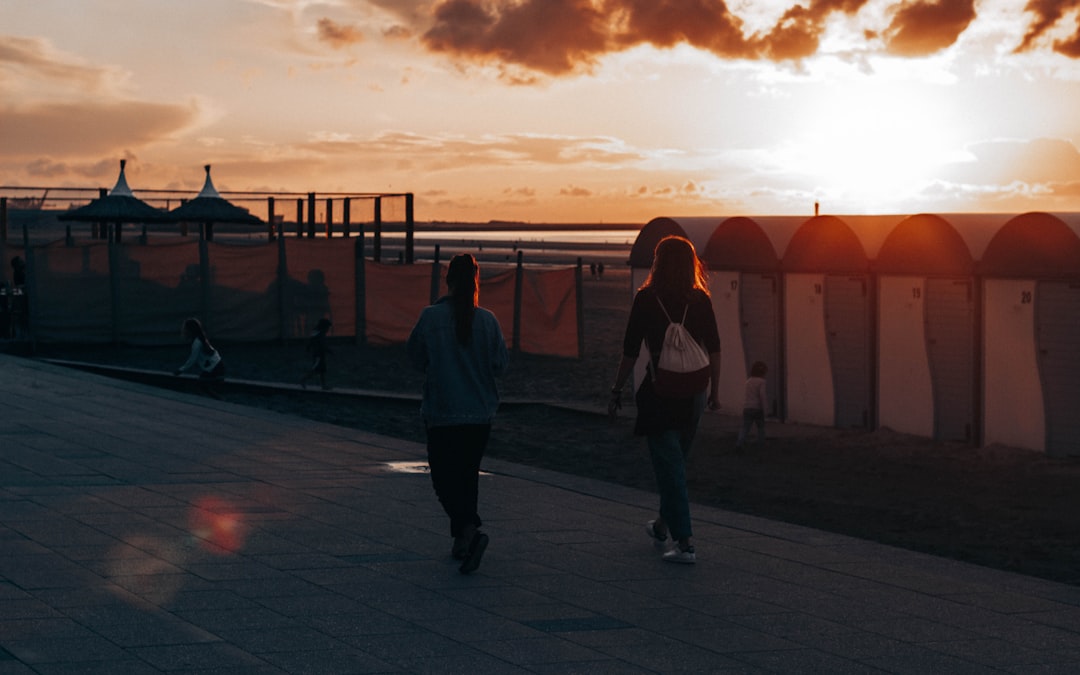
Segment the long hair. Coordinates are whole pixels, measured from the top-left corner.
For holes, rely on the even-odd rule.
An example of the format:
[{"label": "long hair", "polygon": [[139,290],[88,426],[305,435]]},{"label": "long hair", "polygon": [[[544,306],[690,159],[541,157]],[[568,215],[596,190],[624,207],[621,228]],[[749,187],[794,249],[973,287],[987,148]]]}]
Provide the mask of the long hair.
[{"label": "long hair", "polygon": [[183,331],[185,335],[192,339],[200,340],[202,344],[202,349],[205,354],[210,355],[215,351],[205,334],[204,330],[198,319],[192,318],[187,318],[183,325]]},{"label": "long hair", "polygon": [[666,298],[685,300],[695,288],[709,295],[706,269],[698,257],[691,241],[681,236],[671,235],[663,238],[657,245],[654,251],[654,260],[648,277],[641,288],[651,287]]},{"label": "long hair", "polygon": [[454,314],[456,333],[459,343],[463,346],[468,345],[471,339],[474,315],[478,303],[479,285],[479,267],[473,256],[469,254],[460,254],[451,259],[446,276],[446,282],[448,286]]}]

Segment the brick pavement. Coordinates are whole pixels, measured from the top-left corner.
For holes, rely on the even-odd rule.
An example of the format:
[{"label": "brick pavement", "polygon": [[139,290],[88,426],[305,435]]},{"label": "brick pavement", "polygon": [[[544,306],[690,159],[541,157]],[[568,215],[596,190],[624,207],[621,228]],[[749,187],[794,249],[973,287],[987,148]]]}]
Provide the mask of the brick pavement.
[{"label": "brick pavement", "polygon": [[655,506],[653,494],[499,461],[486,461],[480,501],[491,543],[479,572],[463,577],[450,557],[447,526],[424,471],[421,445],[7,356],[0,360],[0,673],[742,673],[1074,673],[1080,671],[1080,588],[959,563],[819,531],[704,507],[694,507],[699,564],[684,567],[661,562],[641,528]]}]

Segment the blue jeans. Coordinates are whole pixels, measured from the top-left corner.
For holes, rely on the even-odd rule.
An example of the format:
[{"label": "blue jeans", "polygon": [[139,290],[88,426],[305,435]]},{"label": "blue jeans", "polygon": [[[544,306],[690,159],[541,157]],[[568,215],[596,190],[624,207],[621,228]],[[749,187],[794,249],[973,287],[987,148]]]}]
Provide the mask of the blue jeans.
[{"label": "blue jeans", "polygon": [[646,435],[660,498],[660,516],[665,523],[673,539],[677,541],[693,536],[686,479],[686,464],[699,422],[705,406],[706,395],[703,393],[693,399],[694,412],[687,426]]}]

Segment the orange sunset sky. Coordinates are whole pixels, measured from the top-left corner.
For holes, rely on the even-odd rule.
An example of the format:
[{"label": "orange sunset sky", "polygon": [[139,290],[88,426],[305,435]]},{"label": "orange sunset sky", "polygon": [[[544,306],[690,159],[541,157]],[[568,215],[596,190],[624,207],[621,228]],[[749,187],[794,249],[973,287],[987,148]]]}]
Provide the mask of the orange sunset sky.
[{"label": "orange sunset sky", "polygon": [[218,190],[414,192],[417,220],[643,223],[658,215],[812,214],[815,200],[829,213],[1080,210],[1080,0],[219,0],[2,0],[0,15],[0,185],[112,187],[122,157],[131,188],[200,188],[208,162]]}]

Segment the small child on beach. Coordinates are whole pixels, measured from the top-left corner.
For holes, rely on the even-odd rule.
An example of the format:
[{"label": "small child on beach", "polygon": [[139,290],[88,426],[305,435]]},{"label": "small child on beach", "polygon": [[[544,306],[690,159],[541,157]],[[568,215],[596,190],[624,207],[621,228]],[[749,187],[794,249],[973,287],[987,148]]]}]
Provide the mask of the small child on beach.
[{"label": "small child on beach", "polygon": [[751,367],[750,375],[745,384],[745,391],[743,417],[736,444],[736,450],[741,451],[751,426],[756,425],[760,443],[765,440],[764,422],[765,418],[765,412],[768,408],[765,377],[768,371],[766,364],[757,360]]},{"label": "small child on beach", "polygon": [[317,375],[323,390],[329,390],[326,379],[326,357],[329,352],[326,342],[326,337],[333,323],[326,317],[320,319],[308,340],[306,348],[312,359],[311,367],[302,377],[300,381],[301,386],[306,389],[306,383],[313,376]]}]

